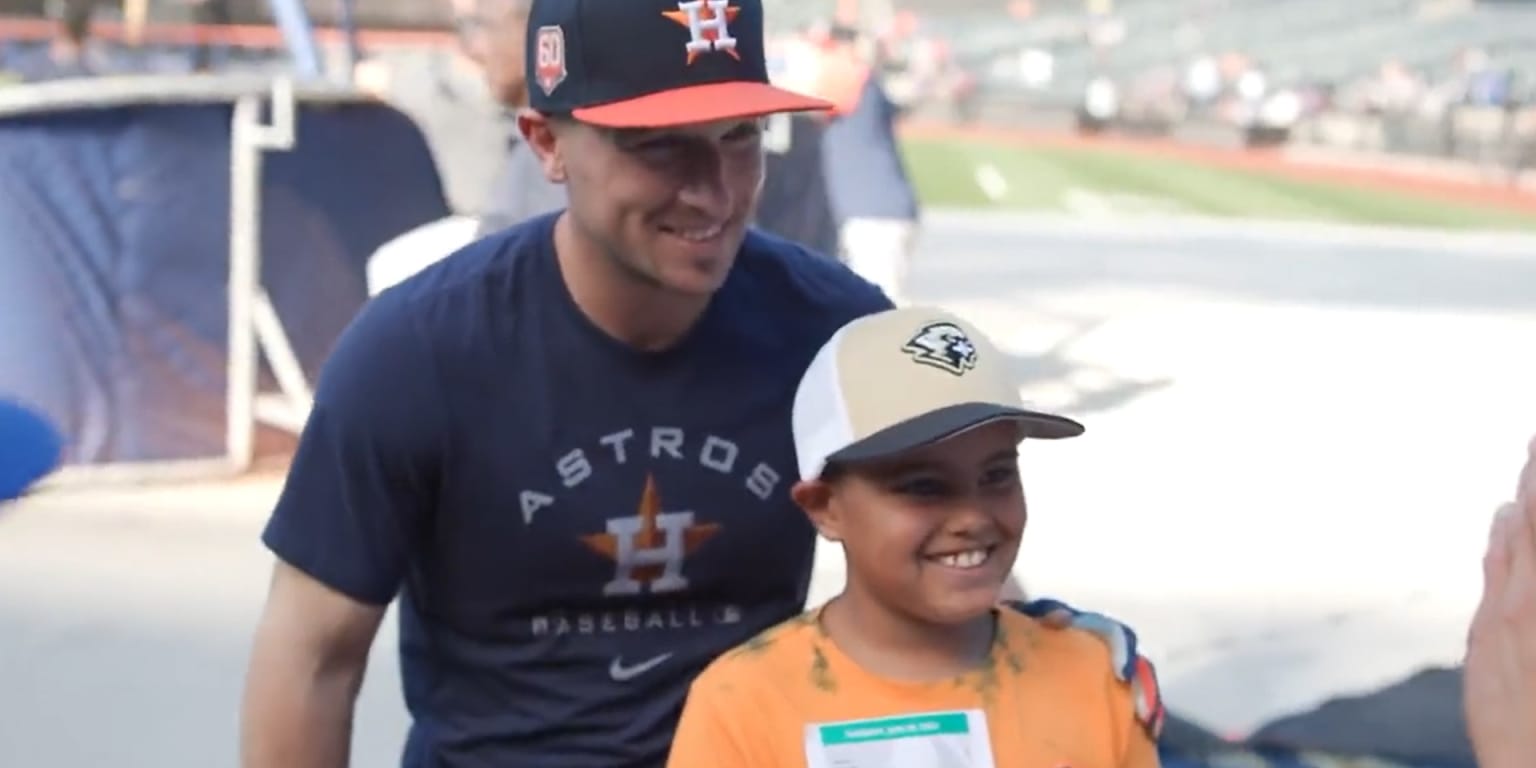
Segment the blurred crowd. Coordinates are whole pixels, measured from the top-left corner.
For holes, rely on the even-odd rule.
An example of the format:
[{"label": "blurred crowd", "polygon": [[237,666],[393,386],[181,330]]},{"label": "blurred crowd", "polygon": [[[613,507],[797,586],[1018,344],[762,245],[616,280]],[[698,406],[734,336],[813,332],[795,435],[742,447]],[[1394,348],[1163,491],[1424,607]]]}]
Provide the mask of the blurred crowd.
[{"label": "blurred crowd", "polygon": [[[1489,109],[1514,112],[1536,103],[1536,74],[1503,63],[1481,48],[1472,47],[1442,63],[1413,65],[1396,58],[1385,60],[1374,71],[1336,81],[1308,78],[1286,80],[1274,77],[1273,68],[1240,53],[1196,56],[1183,66],[1156,67],[1127,80],[1115,105],[1101,110],[1106,116],[1114,109],[1120,119],[1144,125],[1172,125],[1191,119],[1213,120],[1239,126],[1260,125],[1283,129],[1327,113],[1440,120],[1458,108]],[[1094,103],[1095,88],[1091,86],[1084,103]]]},{"label": "blurred crowd", "polygon": [[[963,112],[977,94],[978,78],[955,57],[949,40],[924,28],[915,12],[901,11],[884,22],[857,32],[855,22],[823,20],[780,35],[769,41],[770,66],[774,68],[775,79],[792,88],[815,89],[817,82],[833,78],[854,79],[857,75],[841,75],[874,69],[891,101],[904,111],[928,105],[948,106]],[[839,52],[834,50],[840,39],[852,43]]]}]

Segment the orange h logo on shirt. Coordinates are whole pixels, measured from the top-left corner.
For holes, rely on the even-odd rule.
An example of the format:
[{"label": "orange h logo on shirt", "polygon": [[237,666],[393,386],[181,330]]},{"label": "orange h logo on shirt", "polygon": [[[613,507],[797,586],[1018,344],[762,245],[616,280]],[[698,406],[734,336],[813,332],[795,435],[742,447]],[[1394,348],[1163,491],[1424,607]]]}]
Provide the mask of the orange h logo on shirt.
[{"label": "orange h logo on shirt", "polygon": [[613,561],[615,565],[615,576],[604,586],[603,595],[609,596],[642,594],[648,588],[651,593],[677,592],[688,588],[688,581],[682,570],[687,556],[720,530],[719,524],[698,524],[692,511],[664,512],[654,479],[648,476],[636,515],[607,519],[604,533],[583,536],[582,540],[589,548]]}]

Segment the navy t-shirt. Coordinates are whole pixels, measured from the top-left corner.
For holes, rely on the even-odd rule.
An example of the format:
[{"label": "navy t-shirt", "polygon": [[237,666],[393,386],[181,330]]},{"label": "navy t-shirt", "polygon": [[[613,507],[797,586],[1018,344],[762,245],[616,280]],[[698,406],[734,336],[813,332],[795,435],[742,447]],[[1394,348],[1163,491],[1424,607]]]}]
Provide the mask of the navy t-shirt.
[{"label": "navy t-shirt", "polygon": [[812,562],[814,531],[787,494],[797,475],[789,417],[797,381],[820,345],[844,322],[890,306],[880,291],[831,260],[762,233],[749,233],[730,275],[697,326],[674,349],[640,353],[602,333],[579,312],[563,283],[552,245],[554,215],[545,215],[478,242],[373,299],[344,333],[320,378],[315,405],[264,540],[279,557],[355,599],[382,605],[401,595],[401,657],[405,696],[414,721],[403,762],[407,766],[661,767],[688,684],[713,657],[802,609]]}]

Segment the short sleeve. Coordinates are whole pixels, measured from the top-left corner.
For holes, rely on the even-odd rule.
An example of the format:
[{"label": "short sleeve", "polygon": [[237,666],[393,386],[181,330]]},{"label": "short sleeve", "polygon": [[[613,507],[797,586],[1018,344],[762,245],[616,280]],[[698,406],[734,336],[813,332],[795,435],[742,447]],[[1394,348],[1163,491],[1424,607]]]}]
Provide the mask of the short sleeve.
[{"label": "short sleeve", "polygon": [[443,403],[428,348],[413,319],[405,294],[396,288],[370,301],[342,334],[321,372],[313,405],[282,492],[262,538],[277,557],[343,594],[365,603],[385,606],[394,598],[403,580],[414,536],[434,504],[444,430]]}]

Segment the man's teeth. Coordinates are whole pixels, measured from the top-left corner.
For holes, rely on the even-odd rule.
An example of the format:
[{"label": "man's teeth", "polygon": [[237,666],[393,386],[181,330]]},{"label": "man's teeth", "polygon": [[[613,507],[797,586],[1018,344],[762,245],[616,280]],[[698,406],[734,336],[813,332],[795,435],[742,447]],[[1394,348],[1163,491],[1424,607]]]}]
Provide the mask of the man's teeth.
[{"label": "man's teeth", "polygon": [[950,554],[938,558],[939,562],[945,566],[959,568],[974,568],[983,564],[989,558],[989,551],[985,549],[979,549]]},{"label": "man's teeth", "polygon": [[678,228],[668,228],[669,232],[683,239],[695,242],[701,242],[710,240],[720,235],[723,230],[723,225],[717,224],[707,228],[684,229]]}]

